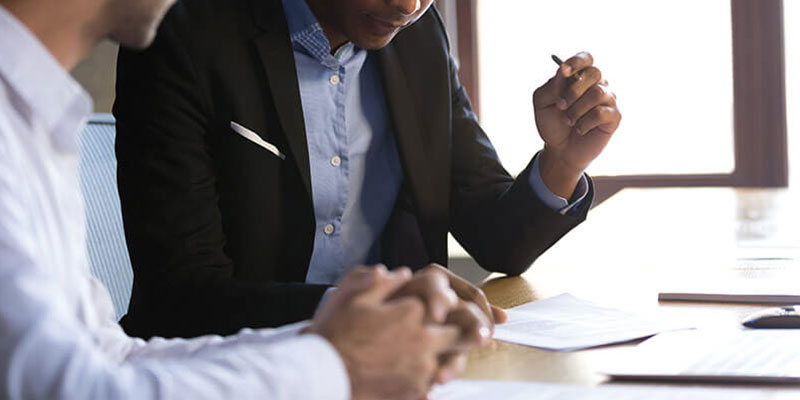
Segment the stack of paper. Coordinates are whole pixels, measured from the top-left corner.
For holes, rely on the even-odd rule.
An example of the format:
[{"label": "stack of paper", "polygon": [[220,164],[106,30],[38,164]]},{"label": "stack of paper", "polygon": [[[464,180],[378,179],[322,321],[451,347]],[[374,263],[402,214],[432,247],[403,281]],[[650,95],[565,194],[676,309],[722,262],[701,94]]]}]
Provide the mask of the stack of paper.
[{"label": "stack of paper", "polygon": [[634,340],[670,330],[686,329],[690,327],[664,321],[655,315],[642,315],[597,305],[591,302],[579,299],[569,294],[562,295],[526,304],[507,310],[509,318],[507,323],[496,326],[494,339],[550,350],[569,351]]},{"label": "stack of paper", "polygon": [[800,289],[796,283],[800,278],[800,247],[761,247],[744,246],[736,248],[736,260],[721,269],[708,268],[701,272],[693,271],[689,273],[672,273],[670,277],[665,277],[660,288],[659,301],[684,301],[789,304],[800,304]]},{"label": "stack of paper", "polygon": [[677,332],[660,335],[648,340],[637,347],[631,359],[623,361],[618,365],[603,371],[614,378],[681,381],[705,381],[800,384],[800,330],[747,330],[729,331],[705,331]]},{"label": "stack of paper", "polygon": [[646,387],[604,386],[590,387],[560,384],[555,384],[459,380],[434,389],[432,396],[434,400],[464,400],[487,399],[520,400],[556,400],[571,399],[594,400],[721,400],[784,400],[800,398],[800,391],[767,391],[755,389],[730,389],[659,387],[650,386]]}]

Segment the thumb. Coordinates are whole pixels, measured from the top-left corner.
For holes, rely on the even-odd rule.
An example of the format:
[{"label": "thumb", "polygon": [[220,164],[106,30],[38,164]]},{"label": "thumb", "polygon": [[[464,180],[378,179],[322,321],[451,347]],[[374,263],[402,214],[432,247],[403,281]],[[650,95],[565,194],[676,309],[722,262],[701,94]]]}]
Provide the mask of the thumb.
[{"label": "thumb", "polygon": [[552,78],[542,86],[535,90],[533,97],[533,101],[534,109],[539,109],[554,106],[557,100],[557,85],[558,75],[557,77]]}]

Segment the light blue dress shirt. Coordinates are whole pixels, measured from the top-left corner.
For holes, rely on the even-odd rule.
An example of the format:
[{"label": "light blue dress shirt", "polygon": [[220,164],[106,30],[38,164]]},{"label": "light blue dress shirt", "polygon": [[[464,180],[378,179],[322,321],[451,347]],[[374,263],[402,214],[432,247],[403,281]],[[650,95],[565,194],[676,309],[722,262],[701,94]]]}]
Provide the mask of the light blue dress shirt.
[{"label": "light blue dress shirt", "polygon": [[[347,43],[339,47],[332,56],[330,44],[315,16],[303,0],[283,0],[296,66],[308,146],[314,210],[316,225],[313,250],[306,279],[306,283],[333,284],[355,265],[380,262],[380,236],[391,213],[403,179],[403,173],[388,113],[377,61],[368,51]],[[573,204],[549,191],[539,175],[537,155],[533,171],[528,178],[538,196],[551,208],[566,213],[580,203],[588,190],[588,185],[584,177],[575,192],[584,194]]]}]

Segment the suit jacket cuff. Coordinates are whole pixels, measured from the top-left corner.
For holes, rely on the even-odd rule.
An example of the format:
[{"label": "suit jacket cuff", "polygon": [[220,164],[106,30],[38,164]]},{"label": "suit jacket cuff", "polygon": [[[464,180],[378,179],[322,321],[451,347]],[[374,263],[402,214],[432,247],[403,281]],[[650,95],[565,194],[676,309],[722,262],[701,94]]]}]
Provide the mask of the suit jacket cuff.
[{"label": "suit jacket cuff", "polygon": [[581,178],[576,187],[569,201],[551,192],[542,179],[539,167],[539,158],[541,151],[534,156],[532,163],[534,165],[525,171],[527,174],[527,179],[534,192],[544,204],[563,215],[571,214],[570,212],[579,208],[589,192],[588,180],[585,174]]}]

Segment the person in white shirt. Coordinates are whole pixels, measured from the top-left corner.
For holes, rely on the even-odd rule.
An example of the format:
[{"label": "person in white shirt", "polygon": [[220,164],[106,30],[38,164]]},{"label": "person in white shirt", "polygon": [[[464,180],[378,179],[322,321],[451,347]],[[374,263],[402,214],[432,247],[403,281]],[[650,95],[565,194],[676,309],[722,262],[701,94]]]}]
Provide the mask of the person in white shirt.
[{"label": "person in white shirt", "polygon": [[91,100],[67,72],[105,36],[129,46],[143,47],[152,41],[158,22],[174,0],[0,0],[0,399],[347,399],[424,398],[433,383],[451,379],[463,366],[463,353],[488,341],[491,324],[476,307],[459,302],[445,275],[432,271],[412,277],[408,270],[387,271],[383,268],[358,268],[346,276],[310,322],[273,330],[244,330],[232,337],[205,337],[189,340],[140,340],[127,337],[117,324],[108,292],[89,273],[85,245],[86,228],[78,178],[77,136],[91,109]]}]

